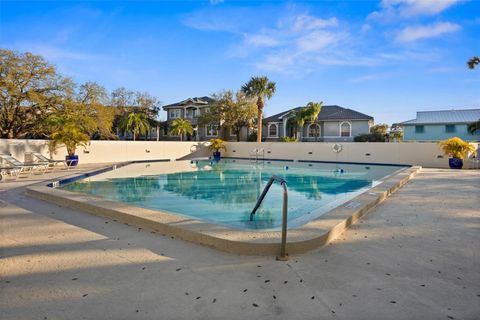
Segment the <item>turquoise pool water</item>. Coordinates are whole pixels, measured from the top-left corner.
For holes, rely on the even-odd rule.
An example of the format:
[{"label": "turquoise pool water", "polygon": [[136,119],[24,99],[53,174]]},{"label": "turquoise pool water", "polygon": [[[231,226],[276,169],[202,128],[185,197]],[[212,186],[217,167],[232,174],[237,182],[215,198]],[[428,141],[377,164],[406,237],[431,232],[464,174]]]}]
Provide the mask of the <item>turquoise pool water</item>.
[{"label": "turquoise pool water", "polygon": [[298,227],[378,184],[380,180],[403,168],[392,166],[312,163],[267,161],[254,163],[247,160],[222,159],[219,163],[204,161],[183,162],[181,169],[171,169],[168,163],[158,164],[133,164],[119,169],[64,185],[61,189],[92,195],[141,207],[158,210],[241,229],[275,229],[281,227],[282,207],[282,189],[277,183],[273,185],[256,214],[253,222],[249,221],[250,213],[269,179],[273,175],[277,175],[287,180],[288,192],[288,204],[289,228]]}]

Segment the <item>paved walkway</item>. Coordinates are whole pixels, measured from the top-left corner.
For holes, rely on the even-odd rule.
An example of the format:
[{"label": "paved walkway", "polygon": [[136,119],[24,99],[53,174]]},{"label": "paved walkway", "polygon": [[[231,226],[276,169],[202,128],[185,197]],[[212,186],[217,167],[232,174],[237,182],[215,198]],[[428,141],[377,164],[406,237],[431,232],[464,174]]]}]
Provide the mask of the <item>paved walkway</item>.
[{"label": "paved walkway", "polygon": [[0,319],[9,319],[480,319],[480,172],[425,169],[416,178],[378,207],[331,245],[307,254],[294,256],[287,262],[276,262],[273,257],[252,257],[232,255],[156,234],[30,198],[24,195],[24,186],[31,182],[0,183]]}]

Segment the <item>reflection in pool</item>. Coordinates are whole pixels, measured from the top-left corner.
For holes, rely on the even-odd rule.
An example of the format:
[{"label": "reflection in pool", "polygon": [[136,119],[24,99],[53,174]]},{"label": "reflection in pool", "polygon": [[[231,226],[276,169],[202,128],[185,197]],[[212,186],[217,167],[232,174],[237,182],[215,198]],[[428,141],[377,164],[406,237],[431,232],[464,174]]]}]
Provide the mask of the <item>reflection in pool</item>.
[{"label": "reflection in pool", "polygon": [[[287,181],[289,196],[288,212],[289,216],[289,227],[299,226],[315,218],[377,184],[378,180],[397,171],[400,167],[369,165],[368,169],[362,165],[329,164],[319,163],[266,162],[252,163],[247,160],[222,160],[217,163],[206,161],[187,162],[183,169],[162,171],[147,167],[143,164],[128,165],[129,175],[122,174],[121,170],[99,175],[92,179],[79,180],[61,187],[66,190],[99,196],[108,199],[132,204],[136,206],[179,214],[197,219],[243,229],[269,229],[278,228],[281,223],[282,192],[279,185],[274,184],[251,223],[248,216],[271,175],[279,175]],[[160,165],[166,167],[168,163]]]}]

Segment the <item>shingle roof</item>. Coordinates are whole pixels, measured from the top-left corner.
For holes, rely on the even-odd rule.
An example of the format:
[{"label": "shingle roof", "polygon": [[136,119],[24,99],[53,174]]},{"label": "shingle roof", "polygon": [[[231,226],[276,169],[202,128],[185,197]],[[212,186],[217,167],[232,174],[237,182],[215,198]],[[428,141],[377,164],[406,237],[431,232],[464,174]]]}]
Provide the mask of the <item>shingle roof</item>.
[{"label": "shingle roof", "polygon": [[417,116],[416,119],[411,120],[400,123],[400,125],[419,124],[434,124],[457,123],[471,123],[480,119],[480,109],[467,109],[463,110],[452,110],[430,111],[423,111],[417,112]]},{"label": "shingle roof", "polygon": [[215,100],[207,96],[202,96],[204,97],[199,97],[189,98],[185,100],[175,103],[163,106],[163,109],[167,109],[169,108],[182,106],[191,105],[207,105],[211,103]]},{"label": "shingle roof", "polygon": [[[367,115],[356,111],[351,109],[341,107],[337,105],[323,105],[317,120],[323,121],[328,120],[373,120],[373,117]],[[303,107],[297,107],[271,116],[264,119],[264,122],[281,122],[283,118],[288,115],[291,111],[299,109]]]}]

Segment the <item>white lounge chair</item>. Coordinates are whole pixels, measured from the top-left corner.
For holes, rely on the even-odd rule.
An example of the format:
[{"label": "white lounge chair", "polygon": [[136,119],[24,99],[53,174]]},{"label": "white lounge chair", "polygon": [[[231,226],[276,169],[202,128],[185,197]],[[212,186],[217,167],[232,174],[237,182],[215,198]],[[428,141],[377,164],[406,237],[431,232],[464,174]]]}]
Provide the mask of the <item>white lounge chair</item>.
[{"label": "white lounge chair", "polygon": [[34,172],[38,173],[43,174],[45,173],[46,165],[44,164],[30,164],[23,163],[17,159],[8,154],[0,154],[0,158],[2,170],[1,171],[7,174],[3,174],[4,177],[9,176],[13,178],[29,177]]},{"label": "white lounge chair", "polygon": [[64,168],[64,169],[68,170],[69,168],[68,164],[66,160],[56,160],[50,159],[38,152],[29,152],[25,153],[25,163],[33,164],[36,163],[42,164],[46,165],[46,172],[54,172],[58,165],[63,164]]}]

